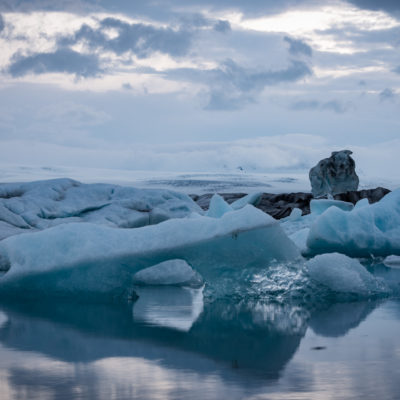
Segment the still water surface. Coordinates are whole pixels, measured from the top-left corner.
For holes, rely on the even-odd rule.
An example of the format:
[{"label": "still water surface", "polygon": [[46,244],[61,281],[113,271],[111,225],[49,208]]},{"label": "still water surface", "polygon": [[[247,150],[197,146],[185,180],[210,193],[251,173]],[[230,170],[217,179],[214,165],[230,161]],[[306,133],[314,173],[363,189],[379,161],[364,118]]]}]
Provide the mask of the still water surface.
[{"label": "still water surface", "polygon": [[50,302],[0,303],[0,396],[1,400],[24,399],[229,399],[400,399],[400,300],[392,300],[329,304],[308,308],[283,304],[220,300],[203,304],[202,291],[178,288],[142,289],[138,301],[133,304],[118,304],[114,305]]}]

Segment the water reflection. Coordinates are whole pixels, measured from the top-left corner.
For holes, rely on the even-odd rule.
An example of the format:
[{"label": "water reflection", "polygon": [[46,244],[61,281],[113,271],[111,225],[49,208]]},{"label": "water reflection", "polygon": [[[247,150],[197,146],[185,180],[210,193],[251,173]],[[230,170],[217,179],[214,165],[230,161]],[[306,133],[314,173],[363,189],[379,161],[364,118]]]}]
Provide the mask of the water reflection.
[{"label": "water reflection", "polygon": [[[97,398],[177,399],[182,398],[244,398],[267,393],[286,379],[299,390],[310,390],[311,378],[304,369],[296,371],[292,369],[281,379],[289,362],[296,353],[309,325],[316,334],[333,337],[345,335],[364,321],[379,303],[375,302],[363,302],[322,306],[312,310],[294,305],[253,302],[234,303],[224,300],[203,304],[201,291],[190,291],[180,288],[143,288],[138,301],[133,304],[88,304],[49,302],[25,302],[2,304],[0,309],[0,358],[7,361],[0,362],[0,393],[5,399],[18,398]],[[201,390],[194,389],[201,383]]]},{"label": "water reflection", "polygon": [[[237,369],[240,373],[248,371],[267,378],[277,378],[282,369],[295,352],[305,331],[307,315],[292,311],[291,307],[272,305],[263,307],[246,303],[233,304],[228,301],[220,301],[205,305],[202,314],[198,315],[198,300],[196,296],[189,297],[185,289],[177,288],[172,303],[182,300],[181,307],[185,312],[171,312],[170,303],[162,307],[160,301],[168,294],[174,293],[168,289],[160,288],[162,295],[151,297],[154,289],[141,290],[141,300],[132,306],[126,305],[84,305],[65,303],[13,303],[3,307],[3,312],[7,318],[0,330],[0,342],[5,346],[18,350],[38,352],[52,358],[69,362],[88,362],[111,357],[140,357],[150,360],[160,360],[175,368],[180,368],[197,370],[196,362],[191,365],[187,358],[171,357],[160,357],[163,348],[192,353],[222,363],[222,366]],[[197,311],[187,312],[184,302],[191,298]],[[186,333],[189,323],[192,324],[190,331]],[[193,321],[193,316],[198,316],[197,321]],[[288,322],[291,318],[296,322]]]}]

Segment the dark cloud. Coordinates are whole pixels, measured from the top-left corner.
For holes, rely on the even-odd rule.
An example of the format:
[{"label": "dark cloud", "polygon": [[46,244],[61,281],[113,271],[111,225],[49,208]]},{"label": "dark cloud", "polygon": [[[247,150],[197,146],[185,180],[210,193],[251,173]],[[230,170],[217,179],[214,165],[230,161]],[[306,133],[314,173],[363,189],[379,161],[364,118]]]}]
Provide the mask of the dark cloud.
[{"label": "dark cloud", "polygon": [[301,54],[312,57],[312,48],[307,44],[301,40],[294,39],[287,36],[285,36],[284,39],[289,45],[289,50],[290,54],[295,55],[299,55]]},{"label": "dark cloud", "polygon": [[[106,18],[100,21],[100,27],[96,29],[84,24],[74,35],[67,37],[59,38],[59,44],[64,45],[72,45],[81,42],[85,42],[91,49],[100,48],[111,51],[119,55],[131,51],[141,58],[144,58],[157,51],[174,56],[184,56],[188,51],[191,44],[192,35],[189,31],[183,30],[174,30],[170,28],[160,28],[139,23],[135,24],[130,24],[115,18]],[[107,37],[106,29],[111,28],[117,30],[117,36],[112,38]]]},{"label": "dark cloud", "polygon": [[0,15],[0,32],[4,29],[5,23],[4,25],[4,20],[1,14]]},{"label": "dark cloud", "polygon": [[390,100],[392,101],[394,100],[396,96],[395,92],[391,89],[389,88],[385,88],[381,93],[380,91],[379,98],[380,96],[380,101]]},{"label": "dark cloud", "polygon": [[344,104],[337,100],[331,100],[326,102],[322,102],[317,100],[303,100],[292,103],[290,107],[291,110],[300,111],[308,110],[323,111],[332,111],[339,114],[345,113],[350,107],[350,103]]},{"label": "dark cloud", "polygon": [[292,60],[290,64],[287,68],[275,71],[267,70],[259,70],[242,67],[232,60],[228,59],[217,68],[209,70],[183,69],[170,70],[165,76],[175,79],[189,80],[193,82],[198,82],[208,86],[207,96],[208,100],[205,109],[212,110],[228,110],[239,109],[243,107],[247,104],[255,102],[257,97],[266,86],[270,86],[285,82],[293,82],[312,74],[311,70],[307,64],[301,61]]},{"label": "dark cloud", "polygon": [[372,10],[382,10],[390,13],[395,12],[400,12],[400,2],[397,0],[348,0],[348,2],[360,8]]},{"label": "dark cloud", "polygon": [[40,74],[51,72],[59,72],[75,74],[76,76],[83,77],[95,76],[102,72],[99,66],[99,61],[96,55],[91,55],[83,54],[67,49],[61,49],[50,53],[40,53],[24,56],[18,54],[13,56],[11,65],[9,66],[8,71],[12,76],[16,77],[25,75],[29,73]]},{"label": "dark cloud", "polygon": [[229,32],[231,30],[231,26],[229,22],[229,21],[224,20],[220,20],[215,23],[214,28],[215,31],[223,33]]},{"label": "dark cloud", "polygon": [[398,74],[400,74],[400,66],[399,66],[395,68],[394,67],[393,72],[394,72]]}]

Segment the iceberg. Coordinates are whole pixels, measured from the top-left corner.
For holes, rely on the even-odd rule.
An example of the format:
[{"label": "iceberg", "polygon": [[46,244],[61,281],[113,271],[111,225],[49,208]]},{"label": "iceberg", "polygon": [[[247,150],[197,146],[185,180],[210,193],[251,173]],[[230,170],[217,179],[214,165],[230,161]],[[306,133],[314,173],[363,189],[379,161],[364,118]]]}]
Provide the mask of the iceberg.
[{"label": "iceberg", "polygon": [[338,200],[326,199],[314,199],[310,201],[310,210],[312,214],[316,215],[320,215],[325,212],[328,208],[332,207],[336,207],[344,211],[351,211],[354,207],[353,203]]},{"label": "iceberg", "polygon": [[194,212],[202,213],[201,208],[187,195],[168,190],[139,189],[108,184],[85,184],[69,179],[56,179],[52,180],[24,183],[16,183],[0,184],[0,240],[13,235],[29,231],[42,230],[61,224],[67,223],[86,222],[120,228],[134,228],[158,223],[168,219],[185,217]]},{"label": "iceberg", "polygon": [[216,194],[214,194],[210,201],[209,208],[206,214],[207,216],[215,218],[219,218],[223,216],[226,213],[233,210],[233,209],[220,195]]},{"label": "iceberg", "polygon": [[147,268],[136,273],[133,278],[136,285],[170,285],[194,287],[199,287],[203,285],[203,281],[200,275],[190,267],[190,266],[185,260],[173,259],[174,260],[169,260]]},{"label": "iceberg", "polygon": [[300,255],[295,245],[286,235],[276,220],[249,204],[242,209],[225,213],[221,218],[212,218],[204,216],[171,219],[158,224],[134,229],[118,229],[90,223],[76,223],[62,224],[42,231],[13,236],[0,242],[0,268],[7,271],[0,280],[0,295],[32,296],[44,296],[49,293],[62,295],[69,294],[107,294],[113,297],[130,296],[134,282],[134,275],[139,271],[165,261],[176,259],[184,260],[196,270],[207,282],[218,278],[223,272],[251,267],[265,267],[270,260],[291,261]]},{"label": "iceberg", "polygon": [[386,195],[378,202],[370,205],[362,204],[351,211],[344,211],[336,207],[330,207],[312,223],[307,241],[308,254],[317,254],[333,252],[338,252],[354,257],[362,257],[400,255],[400,188]]},{"label": "iceberg", "polygon": [[338,253],[327,254],[319,255],[306,262],[306,269],[311,279],[327,287],[334,293],[344,295],[354,295],[367,298],[373,295],[387,293],[390,291],[383,281],[374,277],[359,261]]}]

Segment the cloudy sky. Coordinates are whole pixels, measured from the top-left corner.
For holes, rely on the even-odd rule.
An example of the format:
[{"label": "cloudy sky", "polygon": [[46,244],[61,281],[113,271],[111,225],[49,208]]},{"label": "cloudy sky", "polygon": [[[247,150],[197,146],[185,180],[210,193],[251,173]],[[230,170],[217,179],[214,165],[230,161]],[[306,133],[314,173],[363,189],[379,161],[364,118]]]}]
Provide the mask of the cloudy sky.
[{"label": "cloudy sky", "polygon": [[238,165],[264,170],[287,168],[307,168],[331,151],[346,147],[353,149],[356,160],[383,159],[388,169],[398,169],[400,144],[400,2],[396,0],[350,0],[344,1],[276,0],[113,0],[0,0],[0,157],[2,163],[116,168],[190,170],[233,168]]}]

